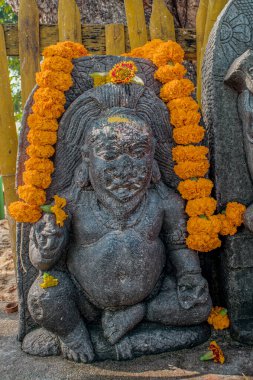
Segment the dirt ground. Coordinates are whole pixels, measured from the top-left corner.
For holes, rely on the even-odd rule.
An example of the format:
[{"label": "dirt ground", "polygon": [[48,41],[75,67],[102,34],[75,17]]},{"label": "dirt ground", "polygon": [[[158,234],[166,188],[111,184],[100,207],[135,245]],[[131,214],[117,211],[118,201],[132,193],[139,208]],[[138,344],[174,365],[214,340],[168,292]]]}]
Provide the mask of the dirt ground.
[{"label": "dirt ground", "polygon": [[8,226],[7,220],[1,220],[0,223],[0,301],[13,302],[17,300],[16,284],[15,275],[13,256],[10,245]]}]

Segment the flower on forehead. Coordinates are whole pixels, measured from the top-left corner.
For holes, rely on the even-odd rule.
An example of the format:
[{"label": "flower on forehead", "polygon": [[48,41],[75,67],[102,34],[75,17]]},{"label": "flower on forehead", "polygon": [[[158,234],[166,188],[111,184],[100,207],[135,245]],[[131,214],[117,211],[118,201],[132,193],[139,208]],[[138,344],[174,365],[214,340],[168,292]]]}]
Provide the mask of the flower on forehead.
[{"label": "flower on forehead", "polygon": [[66,206],[66,202],[67,203],[65,198],[62,198],[56,195],[54,197],[55,205],[51,207],[50,211],[55,214],[56,218],[56,223],[63,228],[64,222],[68,217],[67,213],[62,209]]},{"label": "flower on forehead", "polygon": [[211,342],[208,349],[210,351],[200,357],[200,360],[203,361],[210,360],[214,360],[214,362],[222,364],[225,362],[225,358],[223,353],[221,349],[218,344],[214,341],[211,341]]},{"label": "flower on forehead", "polygon": [[110,81],[117,84],[122,83],[130,83],[133,78],[135,77],[135,73],[137,72],[137,68],[133,61],[122,61],[115,65],[114,66],[109,73]]},{"label": "flower on forehead", "polygon": [[111,116],[113,117],[110,117],[107,119],[109,123],[125,123],[129,122],[129,119],[125,117],[115,116]]},{"label": "flower on forehead", "polygon": [[215,306],[217,307],[212,308],[211,312],[208,318],[208,323],[213,326],[215,330],[222,330],[228,328],[230,324],[230,321],[227,314],[227,309],[224,309],[226,308]]}]

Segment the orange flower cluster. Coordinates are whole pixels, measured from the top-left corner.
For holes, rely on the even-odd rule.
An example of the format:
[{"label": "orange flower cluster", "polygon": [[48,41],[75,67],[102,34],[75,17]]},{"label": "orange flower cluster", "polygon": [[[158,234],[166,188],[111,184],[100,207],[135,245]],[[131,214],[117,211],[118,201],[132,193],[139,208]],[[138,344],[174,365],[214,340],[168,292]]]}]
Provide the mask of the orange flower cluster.
[{"label": "orange flower cluster", "polygon": [[227,309],[224,309],[226,308],[215,306],[217,307],[212,308],[211,312],[208,318],[208,323],[213,326],[215,330],[222,330],[228,328],[230,324],[230,321],[227,314]]},{"label": "orange flower cluster", "polygon": [[[40,219],[43,210],[43,206],[46,201],[46,194],[45,190],[50,186],[51,180],[51,175],[54,170],[53,162],[49,158],[53,156],[55,151],[53,145],[57,142],[58,118],[65,112],[64,105],[66,101],[64,91],[68,90],[72,85],[71,72],[73,68],[72,59],[87,55],[87,50],[80,44],[68,41],[66,42],[61,42],[46,48],[43,53],[45,60],[41,64],[41,72],[36,74],[36,81],[39,87],[35,92],[33,97],[34,101],[32,108],[33,113],[28,116],[27,123],[30,129],[28,133],[27,139],[30,144],[27,148],[26,152],[30,158],[25,163],[25,170],[23,174],[23,179],[24,185],[18,187],[18,195],[22,201],[12,203],[9,208],[10,215],[19,222],[33,223]],[[62,226],[63,222],[67,215],[62,209],[64,207],[61,198],[55,198],[55,206],[52,206],[52,210],[55,214],[57,223]]]},{"label": "orange flower cluster", "polygon": [[133,78],[134,78],[137,71],[137,68],[133,61],[124,61],[115,65],[109,73],[109,77],[111,82],[114,83],[130,83]]}]

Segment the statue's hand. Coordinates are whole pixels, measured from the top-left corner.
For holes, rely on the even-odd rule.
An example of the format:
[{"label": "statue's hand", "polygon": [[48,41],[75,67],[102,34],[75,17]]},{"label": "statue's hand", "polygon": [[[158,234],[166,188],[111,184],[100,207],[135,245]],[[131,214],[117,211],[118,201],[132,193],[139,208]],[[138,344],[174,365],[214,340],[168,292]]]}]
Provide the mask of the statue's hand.
[{"label": "statue's hand", "polygon": [[201,304],[206,302],[208,298],[208,287],[207,282],[200,273],[188,273],[179,277],[177,284],[177,290],[178,300],[182,308],[189,309],[193,307],[197,304]]},{"label": "statue's hand", "polygon": [[246,210],[245,214],[244,215],[244,224],[246,227],[247,228],[252,232],[253,232],[253,204],[251,204]]},{"label": "statue's hand", "polygon": [[53,266],[59,259],[62,253],[67,241],[67,232],[65,228],[60,228],[56,223],[54,214],[44,214],[42,218],[38,222],[34,224],[31,230],[30,237],[29,255],[32,263],[36,268],[42,270],[46,270]]}]

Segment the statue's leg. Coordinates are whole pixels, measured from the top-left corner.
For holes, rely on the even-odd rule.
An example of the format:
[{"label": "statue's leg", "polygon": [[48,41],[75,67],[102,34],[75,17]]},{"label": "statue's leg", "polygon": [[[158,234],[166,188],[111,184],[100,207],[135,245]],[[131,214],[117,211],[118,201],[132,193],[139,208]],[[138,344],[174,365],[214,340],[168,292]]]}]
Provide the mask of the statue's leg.
[{"label": "statue's leg", "polygon": [[48,272],[60,281],[57,286],[50,287],[43,289],[40,285],[44,281],[41,275],[37,278],[29,290],[28,299],[28,308],[33,319],[41,326],[57,335],[60,340],[63,356],[71,360],[77,361],[88,362],[92,361],[94,358],[93,350],[89,335],[83,320],[77,307],[77,293],[75,287],[66,273],[55,271]]},{"label": "statue's leg", "polygon": [[117,310],[105,310],[102,316],[102,326],[104,335],[112,345],[113,344],[117,343],[127,332],[131,330],[144,318],[145,312],[145,303],[141,303],[136,305],[130,306],[123,309]]},{"label": "statue's leg", "polygon": [[183,308],[178,301],[175,279],[168,276],[164,279],[162,287],[158,295],[152,299],[147,303],[147,310],[146,319],[150,321],[172,326],[187,326],[199,324],[207,320],[211,310],[212,304],[211,300],[209,295],[206,302],[201,304],[197,304],[193,307],[188,309]]}]

